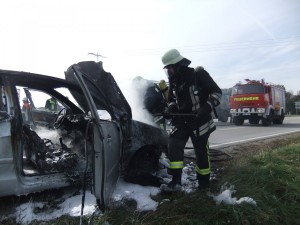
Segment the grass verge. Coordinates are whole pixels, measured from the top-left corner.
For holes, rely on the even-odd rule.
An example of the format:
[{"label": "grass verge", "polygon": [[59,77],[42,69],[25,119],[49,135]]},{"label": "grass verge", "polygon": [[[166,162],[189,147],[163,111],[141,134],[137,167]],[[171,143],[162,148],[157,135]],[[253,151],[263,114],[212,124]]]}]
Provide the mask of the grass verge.
[{"label": "grass verge", "polygon": [[256,201],[256,205],[246,203],[229,205],[222,203],[217,205],[215,201],[204,192],[197,192],[189,194],[163,195],[157,196],[157,201],[163,202],[156,211],[143,214],[142,215],[129,208],[116,209],[107,211],[102,217],[96,218],[93,224],[129,224],[160,225],[169,224],[176,225],[193,224],[197,225],[212,224],[218,225],[227,224],[235,225],[240,224],[246,225],[250,224],[289,225],[295,225],[300,224],[300,140],[295,143],[276,149],[264,151],[254,156],[249,156],[232,160],[220,179],[212,183],[212,192],[218,192],[223,184],[228,183],[234,185],[236,192],[233,197],[239,198],[247,196],[252,198]]}]

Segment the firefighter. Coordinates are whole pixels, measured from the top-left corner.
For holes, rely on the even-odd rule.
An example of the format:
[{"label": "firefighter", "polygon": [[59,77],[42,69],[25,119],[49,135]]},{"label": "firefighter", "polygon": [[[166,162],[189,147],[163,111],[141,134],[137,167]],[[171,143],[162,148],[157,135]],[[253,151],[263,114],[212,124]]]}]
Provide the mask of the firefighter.
[{"label": "firefighter", "polygon": [[166,128],[166,123],[165,119],[161,116],[157,116],[154,114],[162,114],[167,107],[168,86],[164,80],[162,80],[157,84],[152,81],[148,80],[145,79],[139,76],[133,79],[133,83],[136,89],[139,94],[142,93],[143,99],[142,98],[142,103],[144,107],[149,113],[153,115],[154,122],[161,128],[165,130]]},{"label": "firefighter", "polygon": [[[158,84],[152,83],[147,87],[144,98],[144,103],[145,107],[152,115],[159,114],[163,113],[167,107],[167,98],[166,100],[167,95],[166,93],[168,89],[168,88],[165,81],[161,80]],[[161,129],[166,130],[166,123],[165,119],[161,116],[154,116],[155,123],[159,125]]]},{"label": "firefighter", "polygon": [[59,107],[56,99],[52,97],[46,101],[45,108],[49,110],[49,111],[53,111],[55,112],[59,110]]},{"label": "firefighter", "polygon": [[25,111],[33,109],[32,108],[29,102],[27,97],[25,97],[21,100],[23,101],[22,111]]},{"label": "firefighter", "polygon": [[24,123],[28,124],[32,127],[34,125],[32,116],[31,112],[32,108],[32,106],[29,102],[29,101],[27,97],[25,97],[21,100],[23,101],[22,112],[22,116]]},{"label": "firefighter", "polygon": [[167,84],[165,80],[160,80],[159,85],[160,90],[163,95],[163,97],[166,103],[167,102],[169,101],[169,89]]},{"label": "firefighter", "polygon": [[[209,147],[208,140],[210,135],[216,128],[211,115],[213,108],[219,105],[222,93],[221,90],[206,70],[202,67],[193,68],[189,67],[191,61],[184,57],[175,49],[171,49],[164,54],[162,58],[162,62],[169,81],[169,104],[167,109],[164,113],[164,117],[171,120],[172,127],[169,135],[168,152],[168,157],[170,161],[168,171],[172,178],[171,183],[161,185],[162,191],[181,191],[181,182],[182,170],[184,166],[184,150],[187,140],[191,138],[196,158],[196,172],[198,183],[198,188],[203,189],[209,186],[211,169],[209,157]],[[172,116],[175,112],[176,116]]]}]

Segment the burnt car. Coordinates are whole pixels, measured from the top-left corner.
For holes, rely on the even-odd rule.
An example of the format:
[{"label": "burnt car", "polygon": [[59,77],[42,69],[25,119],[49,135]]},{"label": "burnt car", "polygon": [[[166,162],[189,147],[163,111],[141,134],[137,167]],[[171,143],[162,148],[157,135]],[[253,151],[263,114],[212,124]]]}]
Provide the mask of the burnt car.
[{"label": "burnt car", "polygon": [[65,79],[30,73],[4,70],[0,70],[0,172],[0,196],[19,195],[84,183],[90,187],[100,206],[105,208],[108,204],[118,179],[121,175],[129,181],[134,177],[153,173],[159,169],[159,158],[167,146],[167,133],[162,129],[132,119],[131,109],[113,77],[110,73],[103,71],[102,62],[87,61],[78,63],[71,66],[65,71]]}]

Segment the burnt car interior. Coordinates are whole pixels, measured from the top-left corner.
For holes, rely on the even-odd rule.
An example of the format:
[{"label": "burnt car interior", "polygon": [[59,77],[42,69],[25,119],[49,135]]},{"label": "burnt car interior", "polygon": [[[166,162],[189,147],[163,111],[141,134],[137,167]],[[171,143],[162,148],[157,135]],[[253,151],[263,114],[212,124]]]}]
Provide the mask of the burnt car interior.
[{"label": "burnt car interior", "polygon": [[[63,172],[68,174],[70,178],[75,179],[84,168],[79,162],[85,159],[85,147],[89,146],[84,143],[86,132],[92,132],[87,127],[90,119],[89,115],[80,109],[70,100],[72,96],[67,93],[65,88],[59,88],[50,90],[44,89],[33,89],[29,86],[17,86],[17,92],[18,92],[23,124],[22,125],[23,143],[22,162],[24,175],[30,176],[51,173]],[[64,95],[57,91],[64,91]],[[91,141],[88,137],[86,141]]]}]

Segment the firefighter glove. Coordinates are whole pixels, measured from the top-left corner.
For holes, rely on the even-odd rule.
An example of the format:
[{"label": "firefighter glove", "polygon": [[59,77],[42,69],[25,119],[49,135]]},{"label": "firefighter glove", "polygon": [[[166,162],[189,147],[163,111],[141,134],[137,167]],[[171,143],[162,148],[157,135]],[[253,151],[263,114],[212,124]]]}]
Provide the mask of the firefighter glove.
[{"label": "firefighter glove", "polygon": [[166,109],[163,114],[163,117],[166,119],[171,119],[172,117],[172,113],[174,113],[178,112],[178,111],[177,107],[175,103],[171,103]]}]

